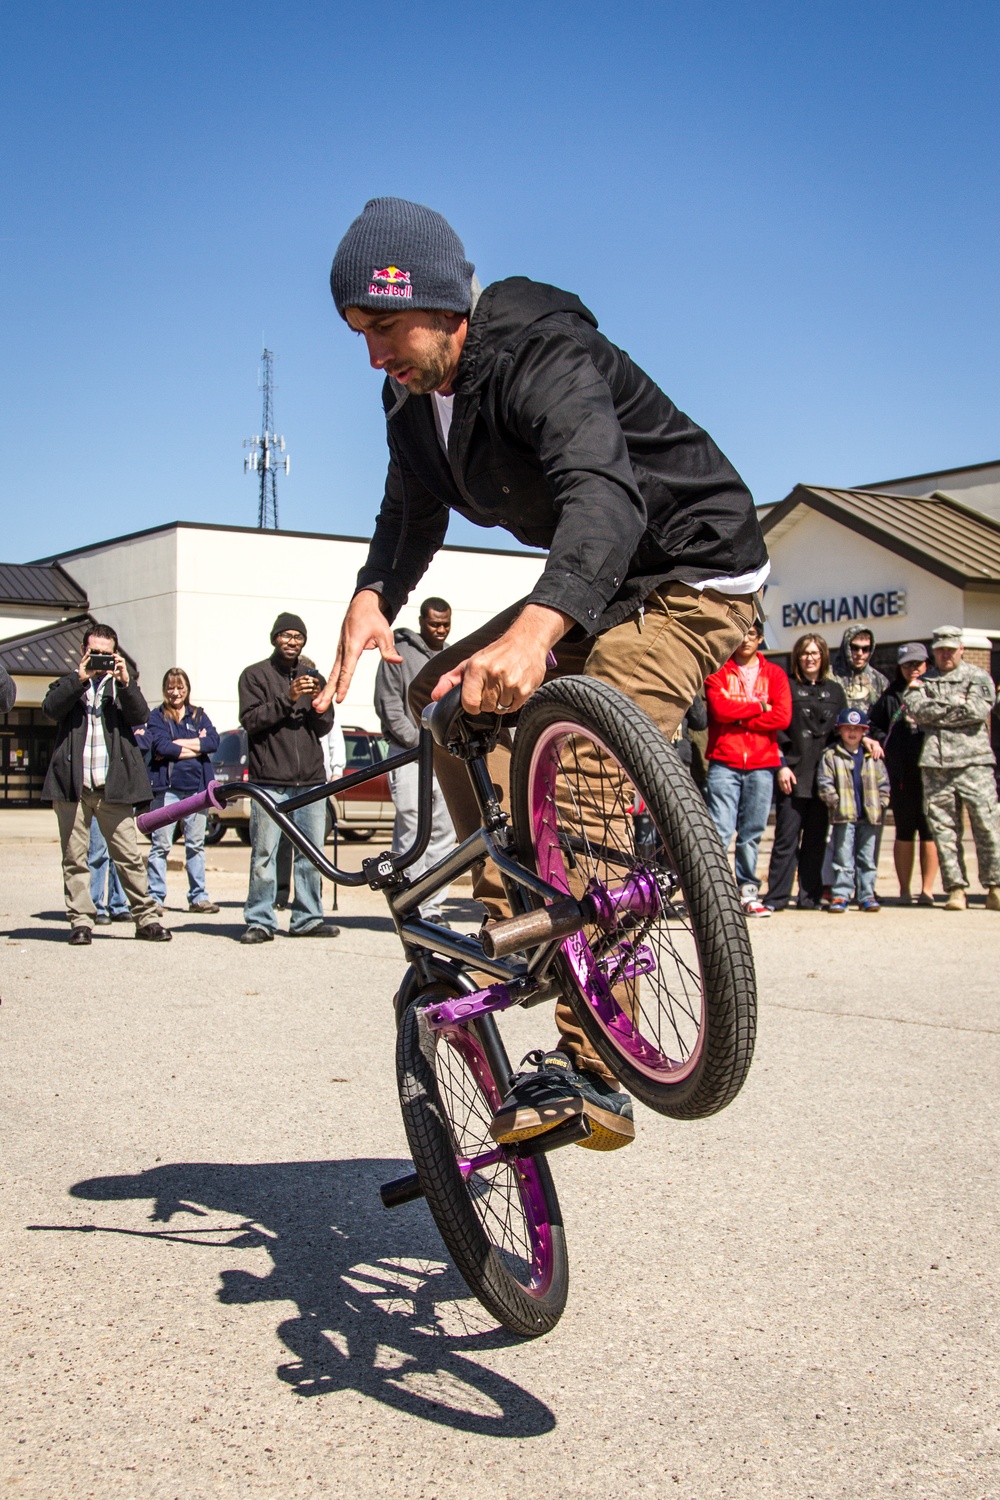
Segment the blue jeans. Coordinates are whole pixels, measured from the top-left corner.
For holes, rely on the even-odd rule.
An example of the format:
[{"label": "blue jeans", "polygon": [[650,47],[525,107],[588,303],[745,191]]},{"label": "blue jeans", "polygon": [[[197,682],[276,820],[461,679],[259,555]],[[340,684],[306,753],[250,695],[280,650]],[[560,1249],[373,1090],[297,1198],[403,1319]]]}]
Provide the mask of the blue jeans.
[{"label": "blue jeans", "polygon": [[759,844],[767,822],[773,795],[775,772],[772,768],[744,771],[736,770],[712,759],[708,765],[705,797],[708,809],[726,851],[736,833],[735,867],[736,879],[742,893],[748,885],[756,894],[757,884],[756,868]]},{"label": "blue jeans", "polygon": [[109,913],[113,915],[129,914],[130,908],[116,869],[110,858],[108,848],[95,817],[91,823],[89,842],[88,861],[91,874],[90,890],[96,914],[102,916]]},{"label": "blue jeans", "polygon": [[[209,901],[205,883],[205,835],[207,820],[203,813],[186,816],[182,821],[188,881],[188,905]],[[161,906],[166,902],[166,876],[167,858],[171,848],[176,824],[170,824],[155,831],[152,835],[152,846],[147,865],[149,893]],[[152,805],[154,809],[182,800],[179,794],[168,790],[155,798]]]},{"label": "blue jeans", "polygon": [[880,826],[865,822],[833,824],[831,842],[834,874],[832,890],[833,899],[850,900],[853,889],[859,903],[874,896],[877,871],[877,849]]},{"label": "blue jeans", "polygon": [[[276,931],[277,851],[281,833],[277,825],[253,802],[250,810],[251,860],[249,890],[244,912],[245,924]],[[322,893],[322,878],[315,866],[296,849],[294,860],[294,897],[290,905],[290,931],[298,934],[323,922]],[[321,800],[292,811],[290,816],[294,824],[320,849],[325,840],[327,801]],[[269,786],[263,788],[277,804],[306,792],[310,788]]]}]

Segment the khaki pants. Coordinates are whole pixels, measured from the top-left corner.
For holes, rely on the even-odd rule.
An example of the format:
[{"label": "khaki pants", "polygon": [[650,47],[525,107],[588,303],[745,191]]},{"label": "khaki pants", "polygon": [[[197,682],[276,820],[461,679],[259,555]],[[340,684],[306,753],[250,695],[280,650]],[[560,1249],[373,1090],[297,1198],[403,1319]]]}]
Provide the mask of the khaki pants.
[{"label": "khaki pants", "polygon": [[[562,641],[555,647],[556,667],[545,680],[566,675],[588,675],[611,684],[644,710],[669,741],[706,677],[730,658],[756,617],[751,596],[724,597],[677,584],[665,586],[647,598],[644,609],[601,635],[576,642]],[[409,692],[409,704],[418,721],[438,680],[455,666],[502,635],[524,607],[521,600],[475,632],[434,656],[413,680]],[[435,769],[460,842],[480,827],[480,813],[464,763],[435,746]],[[555,1011],[561,1046],[579,1065],[610,1079],[610,1075],[584,1036],[568,1004],[560,1000]],[[474,872],[474,894],[494,917],[509,914],[499,876],[492,865]],[[510,742],[506,735],[487,759],[490,773],[503,802],[509,802]]]},{"label": "khaki pants", "polygon": [[127,896],[133,917],[139,927],[158,921],[157,905],[149,894],[145,865],[138,850],[134,811],[131,805],[106,802],[103,790],[83,789],[79,803],[55,801],[53,805],[58,821],[62,851],[65,905],[72,927],[93,927],[96,913],[90,893],[90,875],[88,859],[91,820],[95,817]]}]

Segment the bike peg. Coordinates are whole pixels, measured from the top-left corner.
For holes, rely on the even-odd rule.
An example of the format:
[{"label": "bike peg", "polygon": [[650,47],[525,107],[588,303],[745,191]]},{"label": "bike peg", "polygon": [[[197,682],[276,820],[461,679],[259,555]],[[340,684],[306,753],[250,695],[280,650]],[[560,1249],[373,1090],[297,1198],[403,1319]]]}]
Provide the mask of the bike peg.
[{"label": "bike peg", "polygon": [[380,1196],[384,1207],[388,1209],[394,1208],[423,1197],[424,1193],[418,1176],[414,1173],[384,1184],[379,1189]]}]

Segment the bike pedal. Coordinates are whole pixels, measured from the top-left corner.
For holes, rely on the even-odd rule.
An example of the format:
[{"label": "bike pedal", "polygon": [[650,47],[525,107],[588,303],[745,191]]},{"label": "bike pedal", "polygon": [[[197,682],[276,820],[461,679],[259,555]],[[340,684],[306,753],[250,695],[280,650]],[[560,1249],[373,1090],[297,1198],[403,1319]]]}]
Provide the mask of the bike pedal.
[{"label": "bike pedal", "polygon": [[521,1157],[530,1157],[548,1153],[561,1147],[577,1143],[590,1137],[592,1130],[589,1119],[581,1114],[559,1126],[527,1140],[520,1144],[512,1154]]},{"label": "bike pedal", "polygon": [[414,1173],[384,1184],[378,1189],[384,1208],[391,1209],[425,1196],[418,1176]]}]

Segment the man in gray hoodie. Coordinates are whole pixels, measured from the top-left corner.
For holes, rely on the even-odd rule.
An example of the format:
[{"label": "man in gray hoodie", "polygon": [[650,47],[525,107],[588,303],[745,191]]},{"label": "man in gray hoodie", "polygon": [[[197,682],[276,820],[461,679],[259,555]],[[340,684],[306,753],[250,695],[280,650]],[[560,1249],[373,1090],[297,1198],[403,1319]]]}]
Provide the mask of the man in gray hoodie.
[{"label": "man in gray hoodie", "polygon": [[[382,660],[377,673],[374,700],[384,737],[389,741],[389,755],[417,746],[420,732],[406,705],[410,683],[430,658],[443,649],[451,629],[451,607],[445,600],[431,596],[420,605],[419,634],[402,627],[392,633],[399,661]],[[396,812],[393,835],[393,853],[403,852],[412,844],[417,827],[418,805],[418,766],[414,762],[389,774],[390,789]],[[455,833],[445,800],[435,777],[433,795],[433,818],[431,838],[424,854],[406,873],[414,880],[455,846]],[[441,922],[441,905],[448,891],[444,890],[420,908],[425,920]]]}]

